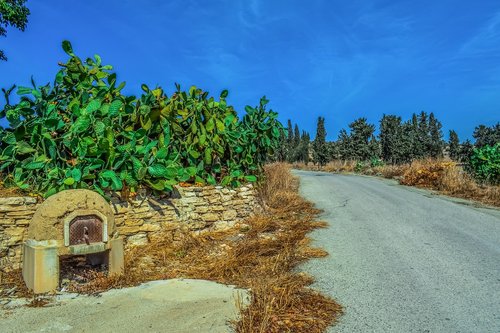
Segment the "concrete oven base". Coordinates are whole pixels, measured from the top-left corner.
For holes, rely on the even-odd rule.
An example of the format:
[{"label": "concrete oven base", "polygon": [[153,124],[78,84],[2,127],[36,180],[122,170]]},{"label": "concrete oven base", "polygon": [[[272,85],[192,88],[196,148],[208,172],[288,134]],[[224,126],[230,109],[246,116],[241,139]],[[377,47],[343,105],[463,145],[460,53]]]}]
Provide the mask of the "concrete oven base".
[{"label": "concrete oven base", "polygon": [[87,263],[94,265],[99,265],[104,264],[108,266],[108,275],[119,275],[123,274],[124,264],[124,247],[122,238],[116,238],[118,239],[113,239],[108,242],[109,251],[97,253],[89,254],[86,257]]},{"label": "concrete oven base", "polygon": [[[51,240],[42,241],[28,240],[24,243],[23,266],[23,278],[28,288],[36,294],[46,293],[55,291],[59,285],[59,277],[60,273],[59,258],[61,246],[57,241]],[[80,253],[87,255],[87,261],[93,265],[100,264],[107,264],[109,268],[109,275],[123,274],[124,264],[123,238],[116,238],[108,241],[104,246],[105,251],[96,253]]]},{"label": "concrete oven base", "polygon": [[28,288],[37,294],[55,291],[59,284],[59,267],[58,244],[54,241],[40,241],[28,240],[24,245],[23,274],[23,278]]}]

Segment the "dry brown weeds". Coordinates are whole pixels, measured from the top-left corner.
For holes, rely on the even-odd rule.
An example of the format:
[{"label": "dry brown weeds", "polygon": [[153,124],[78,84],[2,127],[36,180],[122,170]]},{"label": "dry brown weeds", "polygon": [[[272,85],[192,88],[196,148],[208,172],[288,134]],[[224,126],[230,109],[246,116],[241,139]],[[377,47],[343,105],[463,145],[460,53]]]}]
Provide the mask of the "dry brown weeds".
[{"label": "dry brown weeds", "polygon": [[[142,247],[137,247],[127,252],[125,272],[123,276],[107,277],[103,272],[85,271],[82,276],[86,283],[71,283],[68,287],[70,291],[92,294],[115,288],[134,286],[146,281],[173,278],[187,278],[206,279],[250,289],[252,294],[250,306],[241,309],[241,319],[234,323],[236,331],[241,333],[270,332],[324,332],[327,327],[333,323],[341,312],[341,306],[331,299],[322,295],[308,287],[314,280],[306,274],[296,272],[297,265],[311,258],[328,255],[324,250],[312,248],[306,234],[316,228],[325,227],[325,222],[315,222],[318,212],[311,204],[300,197],[297,190],[298,180],[293,178],[288,165],[280,164],[272,164],[265,167],[266,180],[260,185],[260,197],[265,208],[262,213],[246,220],[234,230],[193,234],[188,232],[176,234],[166,232],[154,238],[150,244]],[[22,284],[22,280],[18,279],[10,281]],[[20,277],[20,271],[13,274]]]},{"label": "dry brown weeds", "polygon": [[416,186],[429,188],[448,195],[456,197],[478,201],[487,204],[500,207],[500,186],[496,185],[479,184],[473,178],[454,162],[439,160],[420,160],[406,166],[402,175],[400,182],[405,185]]}]

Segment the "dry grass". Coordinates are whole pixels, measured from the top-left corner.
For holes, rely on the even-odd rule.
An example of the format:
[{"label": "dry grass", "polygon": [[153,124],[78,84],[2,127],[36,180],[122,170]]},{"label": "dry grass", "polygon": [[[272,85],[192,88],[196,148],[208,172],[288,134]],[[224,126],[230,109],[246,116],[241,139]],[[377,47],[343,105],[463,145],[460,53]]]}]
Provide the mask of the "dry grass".
[{"label": "dry grass", "polygon": [[422,161],[416,161],[406,167],[401,178],[400,183],[404,185],[423,187],[432,189],[451,196],[478,201],[487,204],[500,207],[500,186],[479,184],[468,174],[454,162],[439,160],[424,160]]},{"label": "dry grass", "polygon": [[11,197],[16,196],[23,195],[23,193],[20,189],[13,187],[5,187],[3,179],[4,180],[5,180],[4,175],[0,174],[0,197]]},{"label": "dry grass", "polygon": [[[250,289],[252,293],[252,299],[250,305],[242,310],[240,320],[234,324],[236,331],[241,333],[268,332],[324,332],[327,327],[332,324],[341,312],[341,308],[338,304],[308,287],[314,280],[306,274],[296,272],[297,265],[310,258],[326,256],[326,252],[320,249],[311,248],[306,234],[314,229],[324,227],[326,223],[313,221],[319,212],[297,194],[297,180],[292,177],[288,166],[281,164],[272,164],[265,167],[266,181],[261,184],[260,191],[261,200],[266,207],[263,213],[246,220],[234,230],[193,234],[186,232],[166,232],[156,237],[146,246],[134,248],[126,253],[125,274],[121,276],[107,277],[105,273],[97,271],[84,271],[81,276],[85,283],[72,283],[66,287],[71,291],[92,294],[110,289],[137,285],[146,281],[173,278],[187,278],[206,279]],[[20,272],[10,273],[7,280],[23,288]]]},{"label": "dry grass", "polygon": [[304,165],[306,164],[301,162],[299,163],[293,163],[292,167],[297,169],[313,171],[320,171],[340,173],[349,173],[354,172],[356,167],[357,161],[351,160],[334,160],[329,162],[325,165],[321,167],[317,166],[312,163],[308,163],[308,165]]},{"label": "dry grass", "polygon": [[[397,179],[402,185],[413,186],[431,189],[450,196],[472,200],[494,206],[500,207],[500,186],[494,185],[479,184],[457,164],[451,161],[441,160],[426,159],[414,161],[410,164],[398,165],[388,165],[375,167],[365,166],[359,170],[356,170],[356,161],[332,161],[320,169],[321,171],[334,172],[358,172],[362,174],[380,176],[390,179]],[[311,165],[307,166],[299,163],[292,166],[304,170],[318,170],[318,167]]]}]

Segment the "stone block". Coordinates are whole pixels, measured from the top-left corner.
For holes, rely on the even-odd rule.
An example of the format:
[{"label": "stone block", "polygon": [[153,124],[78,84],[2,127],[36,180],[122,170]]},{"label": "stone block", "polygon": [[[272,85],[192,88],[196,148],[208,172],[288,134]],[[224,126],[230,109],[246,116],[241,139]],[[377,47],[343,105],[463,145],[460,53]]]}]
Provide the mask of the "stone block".
[{"label": "stone block", "polygon": [[147,245],[149,241],[146,233],[140,233],[127,237],[127,245],[138,246]]},{"label": "stone block", "polygon": [[226,221],[234,220],[237,216],[238,214],[236,210],[225,210],[222,215],[222,219]]},{"label": "stone block", "polygon": [[216,221],[211,227],[212,230],[221,231],[223,231],[231,229],[235,226],[236,222],[237,221]]},{"label": "stone block", "polygon": [[11,246],[22,242],[23,239],[26,231],[26,227],[10,227],[5,229],[4,233],[6,234],[7,238],[7,245]]},{"label": "stone block", "polygon": [[201,215],[202,220],[206,222],[214,222],[219,220],[219,214],[211,213],[208,213]]},{"label": "stone block", "polygon": [[36,294],[55,291],[58,286],[59,280],[59,269],[58,246],[56,242],[50,241],[38,241],[29,240],[24,244],[23,263],[23,278],[28,288]]},{"label": "stone block", "polygon": [[207,200],[210,204],[220,203],[221,202],[221,198],[219,197],[208,197]]},{"label": "stone block", "polygon": [[197,206],[194,211],[197,213],[201,214],[206,213],[209,211],[209,207],[205,205],[203,206]]},{"label": "stone block", "polygon": [[23,219],[16,219],[15,222],[16,225],[23,226],[25,227],[29,225],[31,221],[30,219],[26,219],[22,218]]},{"label": "stone block", "polygon": [[108,271],[109,275],[120,275],[124,273],[124,253],[123,238],[117,238],[109,241],[111,248],[108,254]]},{"label": "stone block", "polygon": [[161,228],[161,226],[160,225],[150,224],[144,224],[138,228],[140,229],[138,230],[145,232],[155,232],[160,230]]},{"label": "stone block", "polygon": [[203,199],[196,197],[188,197],[190,198],[185,198],[179,199],[179,203],[188,204],[193,204],[202,201]]},{"label": "stone block", "polygon": [[31,204],[29,205],[35,204],[37,203],[37,199],[33,197],[6,197],[4,198],[0,198],[0,205],[14,205],[12,206]]},{"label": "stone block", "polygon": [[132,235],[138,233],[140,230],[140,226],[122,226],[117,228],[120,235]]},{"label": "stone block", "polygon": [[0,221],[0,225],[8,226],[10,225],[14,225],[16,220],[14,219],[16,218],[4,218]]},{"label": "stone block", "polygon": [[140,226],[145,223],[144,222],[142,219],[134,218],[128,218],[127,220],[126,218],[124,225],[127,226]]}]

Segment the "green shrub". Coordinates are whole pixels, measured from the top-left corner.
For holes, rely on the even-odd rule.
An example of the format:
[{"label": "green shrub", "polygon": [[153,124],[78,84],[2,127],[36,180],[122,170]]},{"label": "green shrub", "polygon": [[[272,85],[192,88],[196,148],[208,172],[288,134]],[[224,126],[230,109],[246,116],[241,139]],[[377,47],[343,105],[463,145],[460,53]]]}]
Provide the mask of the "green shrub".
[{"label": "green shrub", "polygon": [[380,167],[385,165],[383,161],[381,159],[374,157],[370,160],[370,166],[373,167]]},{"label": "green shrub", "polygon": [[7,175],[6,183],[49,196],[61,190],[73,188],[90,188],[102,194],[108,190],[116,191],[126,189],[134,193],[139,187],[147,187],[157,191],[169,191],[177,182],[185,182],[239,186],[241,182],[255,182],[267,158],[277,147],[283,128],[274,111],[266,111],[267,98],[263,97],[257,107],[246,107],[247,114],[240,120],[234,108],[226,103],[227,89],[222,92],[217,100],[194,86],[186,92],[176,85],[177,91],[169,98],[161,88],[150,89],[146,84],[141,86],[143,92],[139,98],[122,94],[125,82],[118,83],[111,66],[102,64],[99,56],[83,61],[74,54],[70,43],[64,40],[63,49],[70,57],[57,74],[53,85],[37,87],[32,79],[32,87],[19,87],[17,92],[22,98],[16,106],[7,104],[0,114],[0,118],[7,118],[10,128],[0,130],[0,172]]},{"label": "green shrub", "polygon": [[355,169],[354,167],[354,172],[359,173],[361,173],[365,168],[365,163],[361,161],[357,161],[356,164]]},{"label": "green shrub", "polygon": [[471,157],[469,163],[469,168],[473,173],[478,180],[493,184],[500,184],[500,143],[498,143],[493,146],[483,146],[482,148],[478,148],[474,149]]}]

